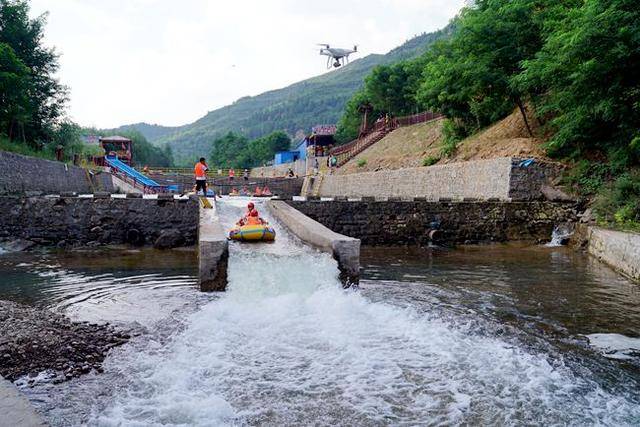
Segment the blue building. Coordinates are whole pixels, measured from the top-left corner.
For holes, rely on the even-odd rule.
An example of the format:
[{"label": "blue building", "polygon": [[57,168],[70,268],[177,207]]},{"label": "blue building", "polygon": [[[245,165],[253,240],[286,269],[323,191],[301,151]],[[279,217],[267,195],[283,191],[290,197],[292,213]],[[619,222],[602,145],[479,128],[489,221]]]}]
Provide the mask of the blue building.
[{"label": "blue building", "polygon": [[274,165],[276,165],[294,162],[300,158],[299,153],[298,151],[281,151],[283,152],[278,152],[275,154],[274,161]]},{"label": "blue building", "polygon": [[332,147],[335,143],[334,136],[336,132],[336,125],[319,125],[313,127],[311,133],[298,143],[294,150],[275,153],[274,164],[275,165],[294,162],[299,159],[303,160],[307,158],[307,154],[309,151],[309,147],[313,147],[312,152],[316,153],[317,156],[321,156],[326,153],[328,148]]}]

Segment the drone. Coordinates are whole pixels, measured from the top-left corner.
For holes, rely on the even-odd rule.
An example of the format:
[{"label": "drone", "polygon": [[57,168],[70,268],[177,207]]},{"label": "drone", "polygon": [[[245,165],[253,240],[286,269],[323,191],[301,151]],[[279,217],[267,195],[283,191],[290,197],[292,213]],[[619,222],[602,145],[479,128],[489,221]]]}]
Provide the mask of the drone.
[{"label": "drone", "polygon": [[[327,60],[327,69],[330,69],[333,65],[333,67],[337,68],[349,62],[349,55],[357,52],[357,45],[353,47],[353,49],[336,48],[332,48],[329,44],[317,44],[322,47],[319,52],[319,53],[328,57]],[[335,62],[331,63],[333,59]]]}]

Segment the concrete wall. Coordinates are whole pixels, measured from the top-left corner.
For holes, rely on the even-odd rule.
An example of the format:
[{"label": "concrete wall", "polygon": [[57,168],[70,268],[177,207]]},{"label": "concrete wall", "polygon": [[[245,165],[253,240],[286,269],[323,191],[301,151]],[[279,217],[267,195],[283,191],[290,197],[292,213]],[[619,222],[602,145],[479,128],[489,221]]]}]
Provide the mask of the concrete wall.
[{"label": "concrete wall", "polygon": [[586,234],[586,238],[588,242],[587,248],[588,252],[618,271],[635,280],[640,281],[640,234],[622,232],[604,229],[596,227],[589,227]]},{"label": "concrete wall", "polygon": [[86,170],[82,168],[57,162],[0,151],[0,194],[24,194],[28,192],[40,192],[44,194],[55,194],[63,192],[91,193],[95,191],[112,191],[111,174],[99,173],[88,179]]},{"label": "concrete wall", "polygon": [[292,206],[335,232],[360,239],[364,245],[409,244],[426,244],[432,241],[445,244],[455,244],[485,242],[524,241],[542,242],[550,240],[553,228],[558,223],[576,221],[576,212],[573,204],[566,203],[534,202],[435,202],[418,200],[420,201],[286,201]]},{"label": "concrete wall", "polygon": [[270,200],[265,204],[274,217],[300,239],[310,245],[322,251],[330,253],[338,262],[338,266],[340,270],[340,278],[345,286],[357,285],[359,281],[360,253],[360,240],[336,233],[288,205],[283,201]]},{"label": "concrete wall", "polygon": [[259,167],[251,169],[250,176],[258,178],[261,177],[284,177],[290,167],[293,169],[295,174],[301,177],[306,174],[306,161],[303,159],[294,162],[271,166],[263,167]]},{"label": "concrete wall", "polygon": [[29,198],[9,197],[0,197],[0,240],[26,239],[41,245],[57,245],[61,247],[128,243],[137,244],[155,244],[162,235],[164,241],[162,247],[188,245],[195,245],[197,238],[198,216],[198,200],[125,199],[105,198],[55,198],[33,197]]},{"label": "concrete wall", "polygon": [[26,397],[24,397],[14,385],[0,377],[0,425],[15,427],[43,427],[46,425]]},{"label": "concrete wall", "polygon": [[212,199],[209,199],[212,207],[208,208],[200,207],[199,221],[198,246],[199,276],[199,283],[201,291],[209,292],[212,291],[225,291],[227,284],[227,275],[229,251],[228,248],[227,231],[221,226],[217,212],[216,202]]},{"label": "concrete wall", "polygon": [[528,166],[519,166],[521,159],[503,158],[446,164],[428,167],[410,168],[343,175],[325,175],[314,180],[313,184],[307,186],[309,194],[328,197],[342,196],[355,197],[425,197],[429,199],[449,198],[456,199],[466,198],[512,200],[530,200],[542,198],[541,185],[554,177],[558,169],[543,163],[536,162]]}]

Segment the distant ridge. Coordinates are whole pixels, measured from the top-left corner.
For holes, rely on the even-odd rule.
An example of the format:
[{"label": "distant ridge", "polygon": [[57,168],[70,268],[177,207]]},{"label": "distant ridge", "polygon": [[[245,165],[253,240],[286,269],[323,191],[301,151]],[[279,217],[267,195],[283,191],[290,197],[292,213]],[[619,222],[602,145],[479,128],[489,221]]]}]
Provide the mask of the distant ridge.
[{"label": "distant ridge", "polygon": [[284,130],[293,136],[299,130],[307,131],[311,126],[320,123],[336,123],[341,115],[346,102],[362,85],[365,77],[377,65],[393,63],[418,56],[423,53],[437,40],[448,37],[454,30],[451,23],[441,30],[416,36],[384,55],[372,54],[352,62],[344,67],[328,73],[298,82],[284,88],[269,91],[253,97],[248,96],[239,99],[230,105],[212,111],[193,123],[177,127],[166,127],[144,123],[140,123],[123,126],[113,130],[120,131],[136,129],[155,145],[170,144],[178,165],[191,162],[195,157],[208,154],[211,150],[211,142],[228,131],[239,132],[250,138],[256,138],[277,130]]}]

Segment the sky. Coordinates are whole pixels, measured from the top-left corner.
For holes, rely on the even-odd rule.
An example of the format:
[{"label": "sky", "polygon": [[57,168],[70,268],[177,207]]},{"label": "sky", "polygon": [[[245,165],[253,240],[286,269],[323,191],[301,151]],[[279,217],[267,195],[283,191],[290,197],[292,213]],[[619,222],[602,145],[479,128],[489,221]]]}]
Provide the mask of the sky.
[{"label": "sky", "polygon": [[61,54],[58,78],[70,88],[69,117],[81,125],[108,128],[142,121],[169,126],[182,125],[195,121],[210,111],[231,103],[241,97],[279,88],[326,72],[326,57],[319,56],[317,43],[328,43],[337,47],[359,46],[359,52],[352,59],[360,58],[370,53],[384,53],[416,35],[441,29],[462,7],[464,0],[208,0],[31,0],[32,16],[48,12],[44,43]]}]

